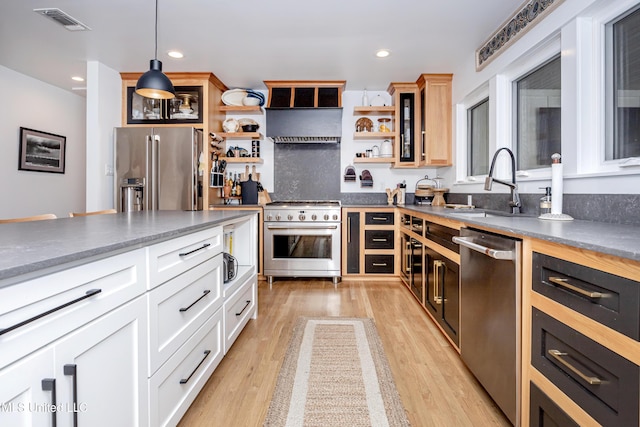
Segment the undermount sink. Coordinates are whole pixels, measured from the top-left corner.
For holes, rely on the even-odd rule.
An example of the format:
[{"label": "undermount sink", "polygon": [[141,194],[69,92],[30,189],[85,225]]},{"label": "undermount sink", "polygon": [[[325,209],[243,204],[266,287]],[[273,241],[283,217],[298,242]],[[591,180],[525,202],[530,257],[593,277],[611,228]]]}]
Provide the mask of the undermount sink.
[{"label": "undermount sink", "polygon": [[513,214],[508,212],[494,211],[479,210],[475,209],[469,210],[455,210],[449,213],[451,214],[449,215],[468,218],[471,218],[480,217],[478,218],[487,217],[532,217],[531,215],[523,214]]}]

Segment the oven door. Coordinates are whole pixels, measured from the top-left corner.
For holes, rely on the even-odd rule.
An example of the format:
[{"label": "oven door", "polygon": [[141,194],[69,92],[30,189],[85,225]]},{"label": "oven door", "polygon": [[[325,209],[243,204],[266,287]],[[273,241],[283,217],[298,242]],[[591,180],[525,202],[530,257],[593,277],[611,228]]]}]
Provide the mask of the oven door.
[{"label": "oven door", "polygon": [[340,276],[340,223],[314,223],[284,222],[272,223],[266,222],[264,233],[264,274],[268,276],[300,276],[317,277]]}]

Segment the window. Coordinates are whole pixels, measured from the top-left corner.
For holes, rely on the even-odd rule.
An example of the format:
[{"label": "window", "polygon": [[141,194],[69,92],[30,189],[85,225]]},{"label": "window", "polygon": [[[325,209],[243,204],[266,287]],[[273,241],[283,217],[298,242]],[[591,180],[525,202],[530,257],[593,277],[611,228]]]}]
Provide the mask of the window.
[{"label": "window", "polygon": [[560,57],[557,56],[515,82],[516,125],[515,130],[517,164],[518,170],[526,170],[550,167],[552,153],[561,153],[561,64]]},{"label": "window", "polygon": [[640,9],[637,9],[607,26],[607,53],[607,86],[606,125],[607,133],[605,153],[605,160],[615,160],[640,156]]},{"label": "window", "polygon": [[468,146],[467,155],[467,176],[485,175],[488,174],[489,164],[489,99],[487,98],[467,110],[467,142]]}]

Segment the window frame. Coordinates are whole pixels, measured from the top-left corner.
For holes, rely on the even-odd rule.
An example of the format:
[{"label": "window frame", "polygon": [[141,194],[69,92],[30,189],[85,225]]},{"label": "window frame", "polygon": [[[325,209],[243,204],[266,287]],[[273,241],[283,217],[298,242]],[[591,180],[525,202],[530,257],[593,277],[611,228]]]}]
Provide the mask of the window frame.
[{"label": "window frame", "polygon": [[[487,96],[475,104],[467,108],[467,122],[466,126],[467,132],[466,138],[467,142],[466,168],[467,176],[475,176],[469,173],[472,166],[471,163],[473,150],[472,149],[473,141],[471,132],[473,123],[471,120],[472,115],[471,114],[474,109],[486,103],[487,107],[487,149],[489,152],[490,146],[490,132],[491,116],[490,111],[491,105],[490,98],[487,94]],[[488,172],[489,164],[491,159],[489,155],[487,155],[487,174]]]},{"label": "window frame", "polygon": [[[520,159],[518,143],[520,121],[518,100],[519,95],[518,90],[519,83],[524,79],[556,60],[560,60],[560,67],[562,71],[562,57],[560,51],[558,54],[553,56],[547,60],[542,62],[524,74],[512,81],[512,93],[513,99],[512,103],[513,107],[512,114],[513,126],[512,149],[517,161]],[[547,164],[530,169],[525,169],[521,168],[519,162],[517,163],[518,171],[531,174],[541,169],[548,169],[550,173],[551,161],[551,157],[550,155]],[[561,119],[561,124],[563,115],[562,102],[562,82],[561,80],[560,95],[561,105],[560,109]],[[561,137],[561,148],[560,153],[562,156],[562,134]],[[562,132],[562,123],[561,125],[561,134]]]},{"label": "window frame", "polygon": [[618,166],[628,163],[630,159],[638,159],[640,162],[640,156],[636,157],[624,157],[607,160],[608,152],[616,150],[613,148],[615,130],[614,126],[615,116],[614,109],[616,105],[615,99],[615,93],[614,58],[613,28],[615,24],[632,14],[640,11],[640,4],[637,5],[622,12],[617,14],[614,18],[602,23],[602,52],[603,62],[604,84],[602,89],[604,94],[604,114],[602,118],[603,122],[604,134],[602,150],[602,162],[605,164],[613,164]]},{"label": "window frame", "polygon": [[492,151],[492,114],[490,90],[490,86],[489,82],[485,82],[465,97],[463,101],[456,105],[456,158],[457,167],[456,168],[456,183],[461,184],[474,184],[480,182],[482,177],[487,175],[475,176],[467,176],[469,152],[469,144],[467,132],[468,127],[468,123],[467,111],[473,106],[479,104],[483,99],[488,99],[490,108],[489,115],[489,150]]}]

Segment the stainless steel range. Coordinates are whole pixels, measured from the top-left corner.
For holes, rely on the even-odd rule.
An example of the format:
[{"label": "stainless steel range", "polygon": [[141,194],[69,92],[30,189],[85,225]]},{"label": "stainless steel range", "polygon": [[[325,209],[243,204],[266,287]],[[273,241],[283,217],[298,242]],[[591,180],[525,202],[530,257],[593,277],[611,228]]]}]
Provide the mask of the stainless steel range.
[{"label": "stainless steel range", "polygon": [[276,201],[266,205],[264,209],[264,272],[271,286],[274,276],[287,277],[332,277],[334,285],[339,281],[341,274],[340,264],[341,226],[341,206],[339,201]]}]

